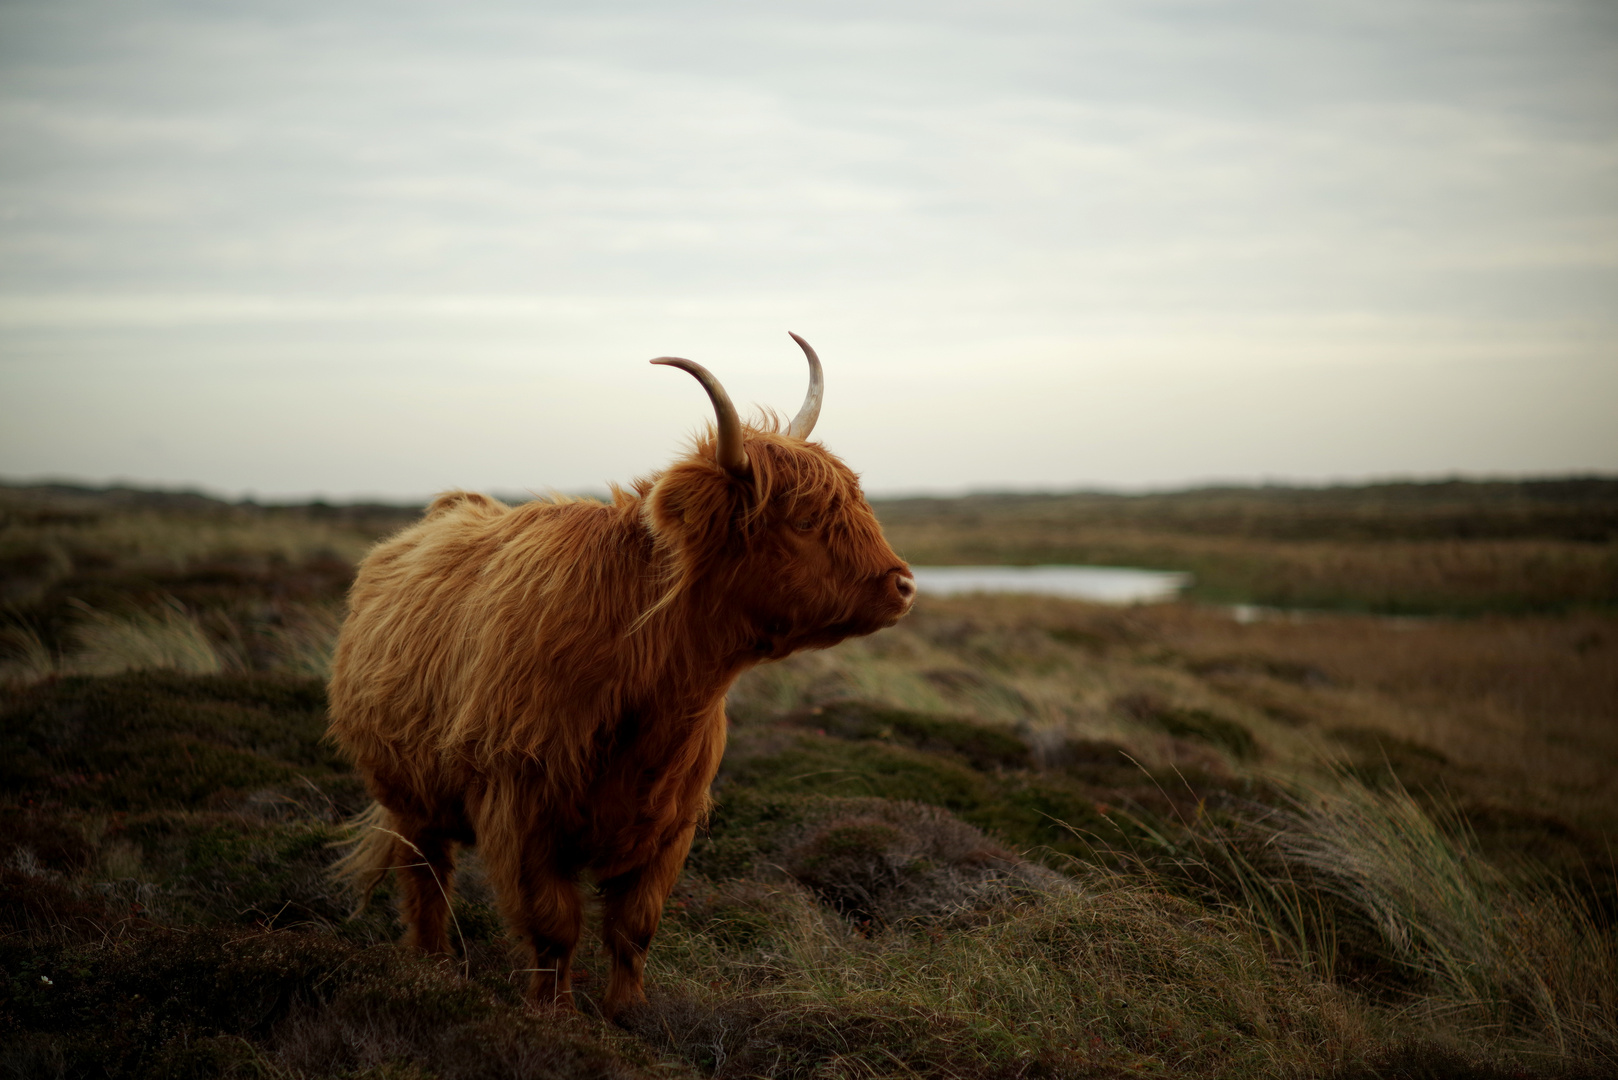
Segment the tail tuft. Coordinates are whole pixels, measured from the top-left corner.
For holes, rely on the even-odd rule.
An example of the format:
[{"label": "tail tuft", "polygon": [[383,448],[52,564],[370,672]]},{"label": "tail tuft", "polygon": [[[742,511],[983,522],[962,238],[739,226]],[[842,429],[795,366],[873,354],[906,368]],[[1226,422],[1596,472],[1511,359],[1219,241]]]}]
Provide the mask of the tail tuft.
[{"label": "tail tuft", "polygon": [[329,867],[328,872],[344,891],[354,894],[357,902],[350,916],[356,916],[364,911],[374,890],[395,862],[394,853],[397,835],[388,812],[380,803],[374,803],[344,824],[343,838],[332,842],[331,847],[348,849]]}]

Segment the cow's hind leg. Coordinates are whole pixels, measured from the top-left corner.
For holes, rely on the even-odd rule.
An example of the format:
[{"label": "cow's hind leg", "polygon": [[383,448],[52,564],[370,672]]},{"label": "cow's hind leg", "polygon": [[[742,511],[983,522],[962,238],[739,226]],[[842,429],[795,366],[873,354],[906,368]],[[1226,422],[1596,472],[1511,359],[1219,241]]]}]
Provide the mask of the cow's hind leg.
[{"label": "cow's hind leg", "polygon": [[687,827],[673,842],[662,848],[645,864],[600,880],[598,884],[603,900],[602,941],[613,963],[602,1007],[607,1018],[613,1018],[626,1008],[646,1001],[644,990],[644,968],[647,950],[659,924],[664,903],[677,881],[692,841],[695,827]]},{"label": "cow's hind leg", "polygon": [[401,887],[401,919],[407,927],[405,941],[429,953],[446,955],[451,951],[447,933],[454,881],[457,841],[443,829],[423,826],[395,818],[396,832],[392,864]]}]

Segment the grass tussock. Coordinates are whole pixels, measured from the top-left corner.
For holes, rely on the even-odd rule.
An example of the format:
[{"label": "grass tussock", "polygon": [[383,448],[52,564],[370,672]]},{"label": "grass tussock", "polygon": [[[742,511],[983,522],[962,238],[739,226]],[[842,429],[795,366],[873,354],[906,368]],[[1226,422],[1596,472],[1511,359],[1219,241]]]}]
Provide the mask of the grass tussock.
[{"label": "grass tussock", "polygon": [[1405,968],[1449,1008],[1473,1014],[1479,1023],[1526,1031],[1565,1052],[1591,1055],[1618,1068],[1618,940],[1583,900],[1564,887],[1523,888],[1513,885],[1502,871],[1481,859],[1463,818],[1444,804],[1424,806],[1401,788],[1376,791],[1351,782],[1334,791],[1298,796],[1271,821],[1273,843],[1285,865],[1349,907],[1375,929],[1389,959]]},{"label": "grass tussock", "polygon": [[75,604],[78,620],[56,653],[33,628],[25,625],[0,630],[0,684],[28,685],[63,675],[112,675],[134,671],[170,671],[200,675],[270,670],[299,677],[325,679],[344,613],[340,604],[287,604],[258,615],[216,610],[200,617],[166,595],[149,608],[117,614]]},{"label": "grass tussock", "polygon": [[1464,818],[1450,805],[1420,801],[1400,787],[1371,788],[1352,780],[1277,793],[1270,805],[1244,804],[1208,812],[1174,830],[1143,826],[1148,842],[1132,846],[1131,858],[1142,873],[1155,875],[1176,892],[1238,916],[1279,955],[1327,979],[1361,986],[1380,1000],[1403,1007],[1403,1020],[1433,1030],[1488,1031],[1505,1044],[1554,1048],[1554,1054],[1618,1068],[1618,947],[1610,918],[1565,884],[1521,884],[1481,857]]},{"label": "grass tussock", "polygon": [[896,1047],[906,1053],[897,1062],[946,1075],[1102,1075],[1181,1070],[1204,1076],[1270,1075],[1287,1059],[1323,1070],[1333,1068],[1367,1041],[1366,1016],[1340,991],[1273,963],[1261,943],[1239,920],[1210,914],[1148,882],[1087,874],[1057,892],[1030,895],[1022,905],[992,908],[944,925],[917,924],[869,938],[827,915],[802,893],[768,893],[776,933],[751,939],[740,964],[722,929],[675,930],[659,958],[659,985],[668,988],[634,1029],[720,1076],[894,1075]]},{"label": "grass tussock", "polygon": [[110,675],[132,670],[167,670],[200,675],[218,674],[230,666],[222,650],[214,644],[195,618],[176,604],[169,604],[155,612],[139,612],[126,618],[87,609],[85,621],[79,626],[77,648],[59,667],[65,674]]}]

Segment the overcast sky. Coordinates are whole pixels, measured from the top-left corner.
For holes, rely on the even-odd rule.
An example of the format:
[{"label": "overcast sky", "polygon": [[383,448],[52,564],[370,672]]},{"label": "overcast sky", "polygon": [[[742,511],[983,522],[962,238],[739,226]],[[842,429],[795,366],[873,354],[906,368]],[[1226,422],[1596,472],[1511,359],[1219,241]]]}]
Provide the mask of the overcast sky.
[{"label": "overcast sky", "polygon": [[446,487],[589,490],[660,467],[710,413],[695,381],[645,360],[672,352],[709,365],[739,401],[796,410],[806,369],[786,330],[804,333],[826,361],[828,390],[818,436],[864,474],[869,491],[1165,486],[1202,481],[1618,471],[1618,5],[1608,0],[1419,0],[817,3],[0,2],[0,476],[193,485],[227,494],[416,497]]}]

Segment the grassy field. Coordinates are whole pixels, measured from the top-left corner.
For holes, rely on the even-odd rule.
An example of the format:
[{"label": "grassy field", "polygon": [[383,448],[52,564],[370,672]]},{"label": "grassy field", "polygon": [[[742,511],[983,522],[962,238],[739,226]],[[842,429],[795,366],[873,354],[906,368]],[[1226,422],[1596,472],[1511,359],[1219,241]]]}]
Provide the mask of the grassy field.
[{"label": "grassy field", "polygon": [[1160,495],[982,495],[951,499],[887,500],[877,506],[891,541],[915,564],[1084,564],[1135,566],[1192,571],[1196,579],[1189,595],[1201,600],[1386,613],[1437,614],[1555,611],[1618,604],[1618,480],[1585,478],[1521,482],[1398,484],[1318,489],[1264,488],[1208,489]]},{"label": "grassy field", "polygon": [[27,1077],[1133,1077],[1598,1077],[1618,1073],[1618,793],[1618,616],[1612,610],[1617,484],[1566,483],[1191,493],[1131,500],[1087,495],[889,502],[878,507],[897,547],[914,562],[1109,562],[1195,571],[1201,598],[1304,608],[1245,618],[1200,601],[1124,608],[1024,597],[927,598],[894,630],[755,670],[731,694],[732,740],[716,789],[718,808],[669,907],[648,968],[652,1005],[616,1028],[588,1015],[605,961],[584,953],[577,978],[587,1015],[564,1021],[532,1015],[473,856],[455,910],[460,956],[437,961],[402,950],[388,902],[355,916],[325,875],[344,819],[364,805],[362,785],[323,741],[323,672],[353,560],[410,513],[386,507],[258,507],[136,492],[0,489],[0,1075]]}]

